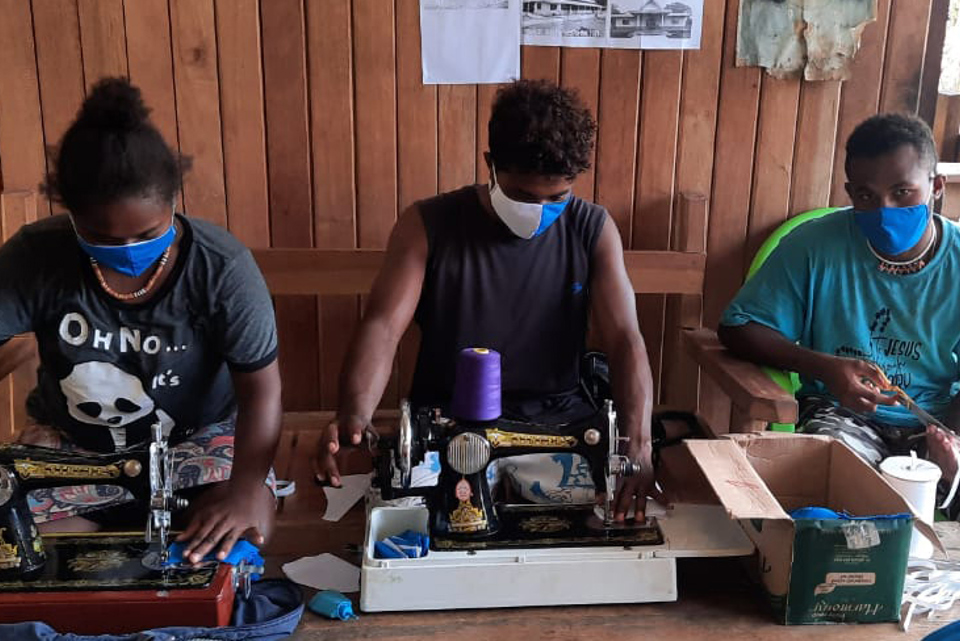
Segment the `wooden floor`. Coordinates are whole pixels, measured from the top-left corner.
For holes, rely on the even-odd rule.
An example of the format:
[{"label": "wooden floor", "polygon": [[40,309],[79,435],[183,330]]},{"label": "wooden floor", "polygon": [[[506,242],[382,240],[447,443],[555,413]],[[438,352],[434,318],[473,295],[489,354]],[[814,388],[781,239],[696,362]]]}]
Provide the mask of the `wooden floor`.
[{"label": "wooden floor", "polygon": [[[880,624],[805,626],[782,626],[774,622],[758,587],[749,579],[748,564],[738,559],[680,559],[678,603],[454,611],[423,613],[360,613],[360,619],[348,622],[330,621],[307,612],[294,639],[305,641],[360,639],[453,639],[457,641],[562,639],[567,640],[617,639],[623,641],[661,639],[680,641],[719,638],[746,640],[784,639],[917,640],[946,623],[943,618],[934,623],[918,619],[905,634],[894,624]],[[322,489],[312,483],[309,456],[316,444],[316,432],[285,432],[278,461],[278,477],[297,481],[297,493],[283,501],[276,535],[267,548],[268,574],[280,574],[280,564],[304,556],[330,552],[359,566],[364,514],[361,503],[339,522],[331,523],[320,519],[326,504]],[[363,457],[357,456],[348,461],[349,473],[364,471]],[[356,608],[360,594],[351,594]]]}]

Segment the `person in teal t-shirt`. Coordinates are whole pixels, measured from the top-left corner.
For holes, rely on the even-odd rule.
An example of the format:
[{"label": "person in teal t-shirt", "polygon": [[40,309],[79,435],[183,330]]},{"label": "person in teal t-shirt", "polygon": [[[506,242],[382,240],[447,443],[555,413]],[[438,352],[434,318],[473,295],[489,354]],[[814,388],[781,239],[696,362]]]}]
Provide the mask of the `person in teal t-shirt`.
[{"label": "person in teal t-shirt", "polygon": [[881,393],[876,366],[927,410],[951,427],[960,427],[960,365],[960,227],[932,212],[931,201],[942,193],[945,179],[936,173],[936,152],[929,126],[913,116],[877,115],[859,124],[846,143],[846,188],[853,206],[803,224],[787,236],[737,295],[723,315],[718,333],[722,342],[737,355],[762,364],[798,372],[803,384],[798,396],[801,406],[798,430],[838,437],[875,465],[887,456],[915,449],[938,463],[949,480],[957,471],[954,437],[922,424],[888,394]]}]

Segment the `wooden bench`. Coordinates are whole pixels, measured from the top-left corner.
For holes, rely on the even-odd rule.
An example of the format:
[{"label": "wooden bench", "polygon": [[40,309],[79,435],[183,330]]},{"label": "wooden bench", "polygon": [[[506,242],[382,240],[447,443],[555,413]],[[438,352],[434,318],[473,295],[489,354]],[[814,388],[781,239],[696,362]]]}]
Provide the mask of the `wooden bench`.
[{"label": "wooden bench", "polygon": [[[679,198],[675,231],[671,251],[625,251],[625,263],[635,294],[667,295],[665,331],[663,339],[663,399],[668,406],[692,410],[697,409],[699,370],[691,355],[706,366],[705,370],[738,405],[746,404],[759,419],[788,420],[790,397],[766,377],[758,367],[731,359],[710,346],[710,332],[701,329],[701,314],[706,254],[707,201],[702,195],[683,194]],[[253,254],[273,295],[343,296],[368,294],[384,259],[384,252],[375,250],[258,249]],[[23,419],[23,397],[34,381],[35,346],[31,337],[18,337],[0,349],[0,411],[10,417],[0,439],[8,440]],[[295,431],[318,428],[332,417],[332,411],[287,412],[284,417],[285,429]],[[701,349],[684,352],[682,335],[685,330]],[[12,372],[18,384],[3,396],[4,377]],[[392,408],[385,408],[376,415],[388,420],[397,414]],[[728,431],[729,425],[711,425],[716,432]]]}]

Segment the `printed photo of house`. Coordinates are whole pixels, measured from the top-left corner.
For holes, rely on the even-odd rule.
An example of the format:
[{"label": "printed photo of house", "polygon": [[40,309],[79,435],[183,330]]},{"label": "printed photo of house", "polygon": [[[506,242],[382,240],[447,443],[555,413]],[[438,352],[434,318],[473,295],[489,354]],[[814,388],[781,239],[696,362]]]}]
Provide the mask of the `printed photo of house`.
[{"label": "printed photo of house", "polygon": [[597,38],[605,36],[608,0],[522,0],[522,27],[524,36],[547,36],[581,38]]},{"label": "printed photo of house", "polygon": [[655,0],[641,0],[642,4],[635,8],[622,8],[626,3],[622,1],[613,5],[612,11],[610,36],[616,38],[632,38],[638,36],[662,36],[685,39],[691,37],[693,23],[692,10],[688,5],[681,2],[671,2],[662,6]]}]

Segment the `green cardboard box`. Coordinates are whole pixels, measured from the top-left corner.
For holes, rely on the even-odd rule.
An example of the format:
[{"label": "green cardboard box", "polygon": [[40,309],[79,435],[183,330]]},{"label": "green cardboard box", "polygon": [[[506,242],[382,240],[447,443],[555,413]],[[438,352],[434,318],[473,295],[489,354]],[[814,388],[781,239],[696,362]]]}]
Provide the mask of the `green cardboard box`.
[{"label": "green cardboard box", "polygon": [[[898,621],[908,552],[914,524],[942,549],[930,525],[917,519],[910,505],[872,468],[841,442],[821,436],[768,433],[731,435],[723,439],[689,441],[685,444],[730,517],[737,520],[757,547],[762,583],[780,622],[787,624]],[[819,519],[791,519],[786,512],[809,506],[825,507],[854,516],[892,516],[873,520]]]}]

